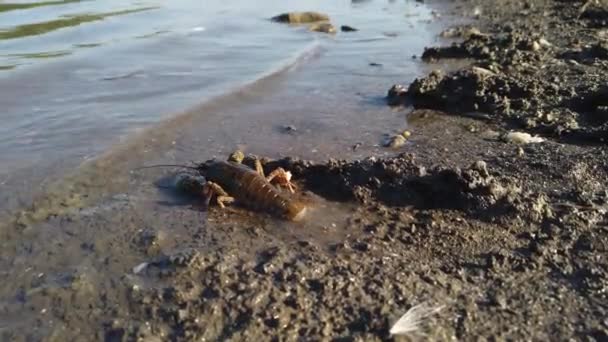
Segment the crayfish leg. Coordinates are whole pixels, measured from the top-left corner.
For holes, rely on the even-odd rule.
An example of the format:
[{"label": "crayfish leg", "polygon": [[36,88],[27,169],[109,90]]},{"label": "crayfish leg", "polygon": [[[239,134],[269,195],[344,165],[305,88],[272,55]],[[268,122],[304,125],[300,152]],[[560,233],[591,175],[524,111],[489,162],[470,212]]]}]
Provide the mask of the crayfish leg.
[{"label": "crayfish leg", "polygon": [[256,158],[254,162],[256,171],[260,176],[265,177],[264,171],[260,160]]},{"label": "crayfish leg", "polygon": [[203,188],[203,193],[206,207],[208,207],[213,196],[216,196],[216,202],[221,208],[225,208],[225,203],[231,203],[235,201],[234,197],[229,196],[227,192],[218,184],[213,182],[207,182]]},{"label": "crayfish leg", "polygon": [[284,170],[283,168],[279,167],[271,172],[266,179],[269,183],[275,182],[278,186],[283,186],[289,189],[290,193],[295,193],[295,185],[291,181],[292,176],[290,172]]},{"label": "crayfish leg", "polygon": [[235,200],[235,198],[230,196],[218,196],[217,199],[217,203],[221,208],[225,208],[225,203],[228,204],[233,203]]}]

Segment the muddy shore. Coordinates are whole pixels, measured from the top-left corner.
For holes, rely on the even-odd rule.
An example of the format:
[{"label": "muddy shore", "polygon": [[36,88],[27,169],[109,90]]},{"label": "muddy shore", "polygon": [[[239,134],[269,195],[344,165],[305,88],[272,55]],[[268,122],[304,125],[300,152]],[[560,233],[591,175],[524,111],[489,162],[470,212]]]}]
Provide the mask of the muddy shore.
[{"label": "muddy shore", "polygon": [[[402,91],[389,100],[391,105],[407,114],[411,133],[406,146],[389,158],[371,157],[356,161],[313,162],[291,158],[264,161],[267,172],[279,166],[291,171],[300,189],[325,213],[326,221],[292,224],[237,208],[204,212],[177,206],[149,221],[127,212],[129,204],[107,208],[116,214],[106,221],[86,212],[53,214],[35,224],[48,237],[46,249],[27,245],[32,216],[3,228],[2,269],[17,269],[28,262],[10,256],[16,250],[29,250],[30,258],[51,258],[57,264],[44,272],[6,272],[1,276],[15,281],[0,286],[0,340],[156,341],[175,340],[325,340],[348,341],[402,340],[567,340],[600,341],[608,339],[608,158],[608,8],[579,1],[474,1],[436,2],[439,14],[452,22],[467,21],[466,27],[445,32],[456,41],[451,45],[430,47],[418,54],[438,70],[416,80],[404,80]],[[390,336],[391,325],[411,307],[421,304],[442,309],[421,324],[419,331],[408,336]],[[88,265],[67,270],[62,267],[85,255]],[[73,238],[71,242],[53,240],[54,228]],[[120,276],[106,280],[95,269],[111,270]],[[515,139],[508,132],[528,133],[537,140]],[[459,69],[445,68],[454,60],[471,62]],[[62,251],[62,244],[78,242],[81,249]],[[19,317],[33,311],[38,314],[34,320]],[[196,198],[182,200],[197,209]]]}]

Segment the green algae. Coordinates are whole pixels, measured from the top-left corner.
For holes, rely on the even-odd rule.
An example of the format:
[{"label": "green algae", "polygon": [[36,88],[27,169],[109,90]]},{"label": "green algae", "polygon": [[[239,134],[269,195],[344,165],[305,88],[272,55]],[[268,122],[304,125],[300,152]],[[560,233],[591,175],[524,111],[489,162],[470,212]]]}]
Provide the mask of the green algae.
[{"label": "green algae", "polygon": [[159,8],[157,7],[146,7],[142,8],[119,11],[97,14],[83,14],[37,23],[21,25],[8,30],[0,31],[0,40],[5,40],[31,36],[40,35],[60,29],[79,25],[85,23],[103,20],[106,18],[116,16],[125,15]]},{"label": "green algae", "polygon": [[80,44],[74,44],[73,46],[77,48],[90,48],[97,47],[103,45],[103,43],[84,43]]},{"label": "green algae", "polygon": [[41,52],[31,53],[19,54],[15,54],[9,55],[12,57],[19,57],[29,59],[38,59],[51,58],[65,56],[70,54],[73,52],[66,50],[62,50],[58,51],[53,51]]},{"label": "green algae", "polygon": [[15,10],[20,10],[33,8],[46,6],[57,5],[67,4],[71,3],[80,2],[83,0],[58,0],[54,1],[39,2],[25,3],[0,3],[0,13]]}]

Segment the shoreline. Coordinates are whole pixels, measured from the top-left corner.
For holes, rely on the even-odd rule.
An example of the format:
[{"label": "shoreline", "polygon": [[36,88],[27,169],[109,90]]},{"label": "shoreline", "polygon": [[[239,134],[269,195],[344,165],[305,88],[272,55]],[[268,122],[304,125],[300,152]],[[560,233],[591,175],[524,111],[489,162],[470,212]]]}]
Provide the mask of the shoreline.
[{"label": "shoreline", "polygon": [[[596,140],[605,134],[602,79],[595,76],[608,70],[608,53],[603,57],[601,31],[608,28],[594,16],[590,19],[568,20],[584,3],[543,0],[538,2],[496,1],[431,2],[436,9],[448,7],[445,20],[459,22],[462,12],[479,16],[469,24],[477,28],[453,31],[465,35],[450,47],[432,47],[424,54],[443,63],[447,57],[472,61],[470,65],[417,78],[392,100],[413,104],[418,108],[407,114],[410,136],[402,153],[386,149],[397,156],[380,156],[348,160],[310,161],[281,157],[264,163],[267,173],[279,166],[291,171],[300,188],[310,192],[320,211],[303,225],[280,221],[237,208],[196,211],[196,200],[179,204],[146,183],[160,175],[129,175],[120,198],[100,203],[86,213],[55,215],[42,224],[49,246],[38,250],[27,244],[13,246],[16,250],[31,248],[24,258],[44,258],[48,252],[56,263],[42,277],[28,270],[12,276],[25,287],[22,294],[2,301],[2,317],[25,309],[59,320],[54,326],[41,320],[33,334],[67,339],[85,336],[98,340],[180,340],[327,339],[372,341],[414,339],[419,332],[430,340],[523,339],[553,340],[574,339],[602,340],[608,337],[608,309],[606,293],[608,286],[608,165],[605,142]],[[391,327],[404,313],[422,303],[431,314],[409,336],[390,336]],[[540,136],[536,141],[508,138],[511,131]],[[52,227],[69,233],[69,241],[56,240]],[[0,331],[2,339],[16,337],[17,331]],[[11,260],[12,269],[27,264],[26,260]],[[68,249],[55,253],[65,245],[81,246],[76,250]],[[192,150],[166,156],[170,161]],[[80,258],[85,262],[75,266],[69,261]],[[5,283],[0,293],[12,293]],[[380,108],[367,113],[385,114]]]}]

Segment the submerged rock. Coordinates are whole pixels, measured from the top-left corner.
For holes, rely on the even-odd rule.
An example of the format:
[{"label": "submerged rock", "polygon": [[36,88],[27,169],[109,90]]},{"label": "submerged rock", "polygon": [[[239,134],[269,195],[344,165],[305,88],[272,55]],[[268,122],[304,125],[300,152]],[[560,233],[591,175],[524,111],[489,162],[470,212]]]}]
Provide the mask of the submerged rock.
[{"label": "submerged rock", "polygon": [[312,24],[309,28],[310,31],[325,33],[332,34],[337,32],[336,28],[330,23],[314,23],[316,24]]},{"label": "submerged rock", "polygon": [[402,147],[405,143],[406,142],[406,138],[402,135],[394,135],[386,140],[384,145],[387,147],[394,148],[394,149]]},{"label": "submerged rock", "polygon": [[297,131],[297,130],[296,126],[292,125],[285,125],[283,126],[282,127],[282,131],[285,133],[293,133]]},{"label": "submerged rock", "polygon": [[355,28],[347,25],[342,25],[341,27],[341,31],[344,32],[355,32],[359,30]]},{"label": "submerged rock", "polygon": [[404,85],[398,84],[394,84],[389,90],[387,96],[387,101],[388,105],[393,106],[399,105],[404,103],[407,93],[407,89]]},{"label": "submerged rock", "polygon": [[290,12],[281,14],[271,18],[271,20],[277,22],[294,24],[309,23],[324,21],[329,21],[330,19],[328,15],[322,13],[309,11],[310,12]]}]

